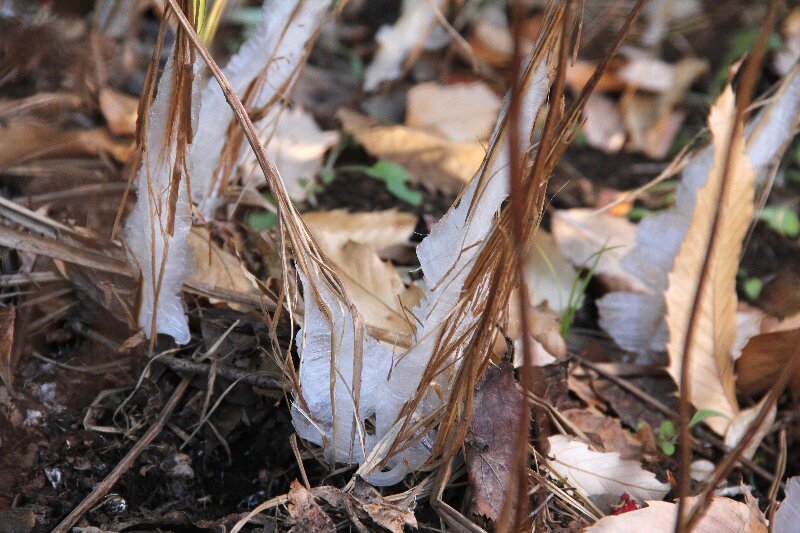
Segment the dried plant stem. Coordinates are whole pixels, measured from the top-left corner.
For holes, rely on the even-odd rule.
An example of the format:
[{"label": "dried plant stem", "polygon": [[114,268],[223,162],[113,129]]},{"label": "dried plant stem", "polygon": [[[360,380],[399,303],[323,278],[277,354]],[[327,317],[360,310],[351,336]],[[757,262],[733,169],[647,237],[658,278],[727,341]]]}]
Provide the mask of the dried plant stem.
[{"label": "dried plant stem", "polygon": [[[718,245],[718,235],[723,206],[722,202],[717,202],[707,249],[704,257],[697,288],[694,295],[681,355],[679,419],[680,466],[678,484],[678,493],[679,497],[675,527],[675,533],[683,533],[691,529],[691,523],[699,518],[696,505],[688,521],[683,519],[690,490],[691,438],[689,423],[691,415],[691,380],[689,374],[691,351],[697,329],[701,298],[704,293],[706,285],[710,282],[712,259]],[[736,100],[736,107],[734,121],[725,148],[725,155],[719,194],[719,199],[723,198],[731,180],[732,171],[731,164],[735,139],[742,134],[744,113],[750,104],[766,48],[766,44],[774,23],[778,5],[777,0],[772,0],[752,54],[745,67]],[[736,458],[731,452],[727,458],[733,457],[733,465]],[[762,408],[761,416],[767,414]],[[738,447],[740,453],[743,448]]]},{"label": "dried plant stem", "polygon": [[188,388],[189,380],[184,378],[178,385],[152,426],[130,450],[104,480],[98,484],[95,488],[76,508],[53,529],[53,533],[65,533],[71,529],[83,515],[99,503],[101,499],[105,496],[119,479],[123,475],[128,471],[138,457],[162,431],[169,418]]}]

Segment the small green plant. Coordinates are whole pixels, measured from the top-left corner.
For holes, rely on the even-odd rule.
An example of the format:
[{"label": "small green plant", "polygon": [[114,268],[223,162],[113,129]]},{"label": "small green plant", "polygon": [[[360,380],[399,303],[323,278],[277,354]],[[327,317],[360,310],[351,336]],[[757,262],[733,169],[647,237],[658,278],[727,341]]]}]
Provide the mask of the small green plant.
[{"label": "small green plant", "polygon": [[[672,420],[664,420],[660,425],[657,432],[657,444],[663,453],[668,456],[674,455],[678,438],[678,430]],[[717,411],[708,409],[703,409],[696,412],[689,423],[689,429],[711,417],[718,416],[727,418],[727,416]],[[644,423],[641,421],[640,426]]]},{"label": "small green plant", "polygon": [[347,165],[338,168],[341,170],[359,172],[385,183],[388,191],[399,199],[413,206],[418,207],[422,201],[422,192],[410,189],[407,184],[411,181],[411,177],[407,170],[401,165],[385,160],[381,160],[370,166],[360,165]]},{"label": "small green plant", "polygon": [[740,293],[746,297],[749,301],[753,302],[757,300],[762,292],[764,283],[760,278],[754,276],[750,276],[746,270],[740,269],[737,273],[737,283]]},{"label": "small green plant", "polygon": [[783,236],[794,239],[800,235],[800,219],[794,209],[787,206],[767,206],[760,210],[757,216],[758,220],[765,222],[772,230]]},{"label": "small green plant", "polygon": [[604,253],[617,247],[611,247],[605,246],[587,258],[580,270],[588,270],[584,276],[577,276],[573,282],[570,293],[567,305],[560,319],[560,333],[563,338],[566,338],[574,320],[577,311],[581,305],[587,288],[593,276]]}]

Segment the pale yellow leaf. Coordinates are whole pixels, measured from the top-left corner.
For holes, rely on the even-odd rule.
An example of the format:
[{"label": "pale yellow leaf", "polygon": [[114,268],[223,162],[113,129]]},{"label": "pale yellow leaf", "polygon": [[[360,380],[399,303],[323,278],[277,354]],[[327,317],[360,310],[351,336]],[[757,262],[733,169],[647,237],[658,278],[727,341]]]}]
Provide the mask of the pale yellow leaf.
[{"label": "pale yellow leaf", "polygon": [[596,213],[591,209],[578,208],[566,210],[552,210],[551,229],[558,248],[567,259],[577,266],[591,268],[596,258],[595,254],[601,253],[594,273],[614,290],[636,292],[646,294],[651,292],[644,283],[621,264],[622,258],[635,246],[636,236],[636,226],[626,219],[603,213]]},{"label": "pale yellow leaf", "polygon": [[373,156],[393,162],[406,168],[415,182],[433,190],[440,190],[453,193],[458,192],[473,176],[483,160],[485,153],[484,147],[478,142],[457,142],[446,139],[438,135],[417,129],[398,125],[383,125],[367,117],[346,109],[341,109],[337,114],[345,130],[352,134],[361,145]]},{"label": "pale yellow leaf", "polygon": [[[557,246],[553,237],[544,230],[539,229],[534,236],[532,245],[525,262],[525,282],[527,286],[530,304],[536,306],[546,302],[555,313],[561,315],[570,305],[570,297],[573,285],[578,276],[578,272]],[[578,305],[580,302],[571,302]]]},{"label": "pale yellow leaf", "polygon": [[382,211],[353,213],[340,209],[339,210],[312,212],[303,213],[302,217],[315,239],[319,242],[324,242],[329,249],[339,249],[349,240],[369,245],[379,252],[383,252],[392,248],[408,244],[418,219],[415,215],[398,211],[393,209]]},{"label": "pale yellow leaf", "polygon": [[391,263],[380,260],[375,250],[370,245],[352,241],[348,241],[341,246],[333,249],[326,244],[320,243],[323,249],[331,260],[336,271],[343,283],[348,297],[365,321],[368,326],[386,331],[389,335],[394,334],[411,335],[414,331],[416,324],[412,322],[411,311],[422,295],[422,291],[413,284],[407,289]]},{"label": "pale yellow leaf", "polygon": [[195,269],[190,278],[190,282],[196,286],[242,294],[258,294],[252,283],[248,280],[243,271],[239,260],[235,255],[221,248],[211,240],[207,228],[196,226],[191,229],[188,237],[188,241],[193,250]]},{"label": "pale yellow leaf", "polygon": [[475,82],[444,85],[431,82],[419,84],[409,90],[405,122],[407,126],[427,130],[453,141],[469,142],[488,139],[502,103],[500,99],[484,82],[476,81]]},{"label": "pale yellow leaf", "polygon": [[[722,191],[726,149],[735,118],[733,91],[728,87],[711,110],[709,122],[714,148],[713,164],[705,185],[698,191],[695,209],[689,229],[676,257],[665,296],[669,334],[668,352],[669,360],[668,372],[680,386],[681,365],[689,328],[693,327],[693,336],[686,347],[689,359],[690,401],[698,409],[713,409],[733,419],[739,412],[734,386],[733,363],[730,354],[735,342],[737,301],[735,287],[740,251],[752,216],[755,176],[752,166],[744,151],[744,138],[739,134],[732,145],[728,184]],[[725,435],[730,419],[714,416],[704,422],[720,435]],[[699,286],[706,254],[709,254],[707,278],[702,295]],[[719,219],[714,246],[709,251],[716,210],[719,209]],[[695,300],[698,304],[693,324],[689,324]]]},{"label": "pale yellow leaf", "polygon": [[[693,529],[693,533],[720,533],[724,532],[749,533],[767,533],[765,518],[752,500],[747,503],[738,502],[729,498],[714,497],[703,516]],[[671,533],[675,528],[675,519],[677,511],[677,504],[659,501],[647,501],[648,507],[618,515],[607,516],[586,529],[586,533],[639,533],[645,531],[649,533]],[[696,498],[689,498],[693,503]]]},{"label": "pale yellow leaf", "polygon": [[[729,426],[725,435],[724,442],[726,447],[730,449],[738,445],[763,407],[766,397],[755,405],[746,409],[742,410],[734,417]],[[773,404],[769,410],[765,419],[756,430],[750,442],[743,450],[741,455],[748,459],[752,459],[761,442],[769,432],[775,420],[777,412],[777,407]]]},{"label": "pale yellow leaf", "polygon": [[644,469],[638,461],[622,460],[618,452],[598,452],[589,448],[587,444],[579,440],[561,435],[555,435],[548,438],[552,459],[549,464],[561,476],[566,477],[569,483],[587,497],[608,495],[618,497],[626,492],[638,500],[659,499],[664,497],[670,489],[670,485],[657,480],[655,474]]}]

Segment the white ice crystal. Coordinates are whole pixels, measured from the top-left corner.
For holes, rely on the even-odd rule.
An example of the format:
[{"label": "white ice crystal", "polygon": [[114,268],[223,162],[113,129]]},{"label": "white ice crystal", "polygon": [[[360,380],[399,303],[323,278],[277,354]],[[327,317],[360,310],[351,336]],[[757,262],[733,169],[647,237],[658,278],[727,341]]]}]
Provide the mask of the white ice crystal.
[{"label": "white ice crystal", "polygon": [[[174,78],[169,74],[173,66],[171,53],[164,72],[158,84],[156,95],[149,113],[147,132],[148,148],[142,156],[142,162],[137,174],[136,183],[137,203],[127,219],[125,235],[132,267],[140,271],[142,276],[141,299],[138,322],[149,338],[154,333],[170,334],[178,344],[184,344],[191,340],[182,295],[182,287],[192,270],[192,251],[187,240],[192,222],[185,176],[181,177],[175,209],[174,231],[172,235],[167,234],[167,218],[170,183],[176,152],[175,138],[166,140],[168,111]],[[151,330],[154,311],[156,315],[155,333]]]},{"label": "white ice crystal", "polygon": [[[293,419],[300,436],[323,446],[329,459],[349,463],[361,462],[380,441],[392,438],[401,409],[417,392],[424,370],[433,353],[441,331],[460,300],[465,281],[491,230],[494,217],[508,193],[508,151],[504,136],[496,146],[489,168],[485,168],[486,162],[463,194],[458,206],[448,212],[419,246],[417,252],[425,279],[426,293],[419,306],[413,311],[417,321],[416,344],[405,353],[393,352],[392,348],[369,337],[363,325],[354,326],[351,312],[324,287],[320,288],[321,298],[333,323],[333,327],[310,294],[311,286],[304,278],[305,312],[304,328],[297,334],[301,357],[300,372],[302,396],[306,403],[294,402]],[[428,438],[387,460],[388,471],[369,473],[368,480],[377,485],[390,485],[401,481],[407,473],[422,465],[430,454]],[[521,102],[520,137],[527,143],[527,134],[546,95],[549,85],[547,64],[543,61],[537,68]],[[414,416],[424,416],[448,398],[452,379],[463,352],[457,349],[452,358],[453,366],[438,378],[437,385],[442,396],[427,394]],[[355,331],[364,339],[359,412],[354,416],[353,386]],[[477,322],[479,315],[466,313],[455,322],[454,336],[458,337]],[[330,385],[333,354],[335,383],[332,410]],[[366,433],[364,421],[374,416],[374,432]],[[500,118],[493,134],[494,140],[499,136]],[[472,298],[481,299],[486,294],[475,294]]]},{"label": "white ice crystal", "polygon": [[[137,322],[149,337],[154,333],[151,328],[154,311],[157,319],[155,333],[170,334],[178,344],[188,343],[190,335],[181,292],[193,269],[193,255],[188,240],[192,219],[188,196],[186,175],[181,177],[176,208],[174,234],[166,234],[167,205],[170,179],[175,157],[175,139],[165,139],[168,117],[169,95],[172,89],[172,53],[161,78],[149,115],[147,135],[148,150],[143,158],[136,180],[137,202],[126,223],[126,239],[133,268],[142,271],[142,301]],[[253,109],[270,105],[270,110],[261,123],[262,129],[275,120],[279,106],[272,103],[292,81],[305,54],[306,45],[319,27],[322,17],[330,5],[330,0],[264,0],[262,22],[223,71],[241,98],[255,79],[263,80],[250,103]],[[197,94],[203,62],[199,57],[196,64],[192,98],[194,142],[188,149],[188,154],[193,200],[198,203],[205,217],[209,218],[219,203],[219,181],[214,180],[233,114],[216,80],[211,79],[201,94]],[[239,154],[249,153],[250,147],[244,142]]]},{"label": "white ice crystal", "polygon": [[[269,104],[270,108],[266,116],[254,124],[262,139],[268,139],[275,125],[281,107],[280,98],[285,96],[296,77],[305,55],[306,46],[318,28],[331,3],[330,0],[264,0],[262,20],[254,32],[227,65],[224,72],[235,92],[242,98],[255,79],[255,94],[249,95],[249,109],[259,109]],[[222,185],[221,178],[220,160],[227,135],[227,129],[233,118],[233,114],[218,84],[213,80],[201,93],[201,111],[198,130],[191,150],[192,194],[204,217],[210,218],[220,203],[219,192]],[[244,141],[236,157],[237,165],[251,153],[249,145]]]}]

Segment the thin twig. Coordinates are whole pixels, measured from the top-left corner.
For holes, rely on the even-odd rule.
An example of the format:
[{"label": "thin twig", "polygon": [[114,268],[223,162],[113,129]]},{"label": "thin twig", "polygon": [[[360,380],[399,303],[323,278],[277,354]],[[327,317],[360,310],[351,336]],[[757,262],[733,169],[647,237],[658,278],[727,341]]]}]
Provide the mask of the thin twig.
[{"label": "thin twig", "polygon": [[152,426],[130,450],[104,480],[100,482],[90,494],[65,518],[53,529],[53,533],[66,533],[79,521],[82,516],[100,502],[103,497],[109,492],[119,479],[123,475],[131,468],[138,457],[151,442],[160,434],[169,418],[188,388],[189,380],[184,378],[177,386],[169,400]]},{"label": "thin twig", "polygon": [[[259,388],[268,389],[277,389],[281,390],[285,388],[278,380],[262,373],[258,373],[250,372],[226,365],[218,364],[216,370],[217,375],[228,380],[235,381],[240,381]],[[208,376],[211,371],[211,365],[206,363],[199,363],[169,355],[162,355],[157,361],[162,363],[174,371],[199,375],[204,376]]]}]

